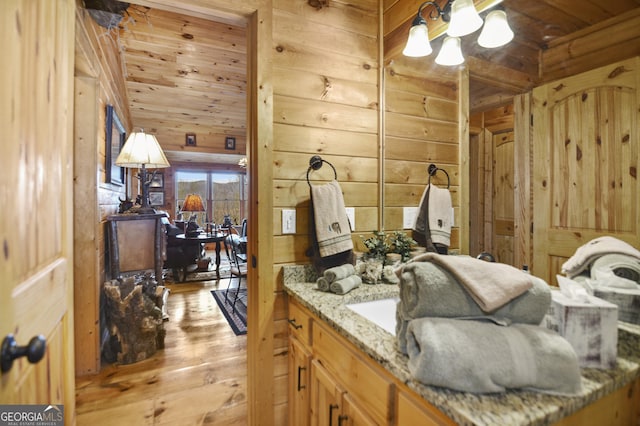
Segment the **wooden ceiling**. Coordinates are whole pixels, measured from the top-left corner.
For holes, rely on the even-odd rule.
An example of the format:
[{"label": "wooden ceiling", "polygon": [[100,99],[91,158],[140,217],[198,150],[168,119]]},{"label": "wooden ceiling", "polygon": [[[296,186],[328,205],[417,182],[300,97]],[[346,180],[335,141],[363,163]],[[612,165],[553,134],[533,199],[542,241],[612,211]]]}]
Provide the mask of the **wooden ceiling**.
[{"label": "wooden ceiling", "polygon": [[[476,43],[480,30],[462,38],[462,48],[466,61],[462,66],[468,67],[470,78],[470,110],[476,112],[503,105],[511,100],[514,95],[524,93],[542,82],[550,81],[629,57],[640,54],[640,0],[473,0],[483,19],[489,11],[499,7],[506,11],[509,23],[515,34],[514,39],[507,45],[494,49],[483,48]],[[418,0],[390,0],[385,3],[384,22],[385,59],[390,60],[400,55],[405,44],[410,26],[422,2]],[[439,51],[446,27],[442,20],[432,21],[427,18],[433,6],[427,6],[422,14],[428,22],[430,38],[437,37],[432,42],[434,53],[423,60],[432,62]],[[616,31],[607,32],[612,26],[616,26]],[[437,0],[438,4],[444,5],[446,0]]]},{"label": "wooden ceiling", "polygon": [[[128,100],[133,126],[156,134],[171,163],[217,163],[236,164],[246,151],[246,117],[247,57],[246,34],[243,20],[232,16],[192,16],[180,13],[179,4],[170,12],[144,7],[146,0],[139,0],[129,7],[120,25],[119,35]],[[496,49],[484,49],[475,42],[480,31],[462,38],[462,46],[470,76],[470,110],[476,112],[507,104],[515,95],[527,92],[541,82],[549,81],[635,55],[640,55],[640,0],[473,0],[483,16],[497,4],[506,11],[516,38],[507,45]],[[416,0],[382,0],[384,4],[384,42],[385,60],[389,61],[401,54],[411,23],[422,1]],[[429,22],[434,54],[420,60],[433,61],[440,47],[446,27],[441,20]],[[196,134],[196,146],[187,146],[184,139],[187,132]],[[236,138],[236,150],[224,149],[227,136]],[[431,6],[426,6],[423,16],[428,14]],[[607,32],[612,25],[616,31]],[[330,0],[325,7],[331,7]]]},{"label": "wooden ceiling", "polygon": [[[128,9],[120,25],[119,34],[127,95],[134,129],[142,128],[157,137],[170,163],[206,163],[237,164],[246,151],[246,86],[247,82],[246,33],[244,26],[154,9],[132,4]],[[186,133],[196,135],[196,146],[186,144]],[[235,150],[227,149],[226,137],[235,137]]]}]

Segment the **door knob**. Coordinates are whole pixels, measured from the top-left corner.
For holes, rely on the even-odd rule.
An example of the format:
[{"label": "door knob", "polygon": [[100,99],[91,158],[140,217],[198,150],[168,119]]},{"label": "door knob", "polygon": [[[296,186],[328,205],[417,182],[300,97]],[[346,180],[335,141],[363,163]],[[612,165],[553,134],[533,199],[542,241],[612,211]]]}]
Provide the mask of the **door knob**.
[{"label": "door knob", "polygon": [[3,339],[0,354],[0,368],[2,372],[6,372],[10,370],[14,360],[25,355],[30,363],[38,363],[43,357],[46,350],[46,339],[41,335],[32,337],[27,346],[18,346],[12,334],[9,334]]}]

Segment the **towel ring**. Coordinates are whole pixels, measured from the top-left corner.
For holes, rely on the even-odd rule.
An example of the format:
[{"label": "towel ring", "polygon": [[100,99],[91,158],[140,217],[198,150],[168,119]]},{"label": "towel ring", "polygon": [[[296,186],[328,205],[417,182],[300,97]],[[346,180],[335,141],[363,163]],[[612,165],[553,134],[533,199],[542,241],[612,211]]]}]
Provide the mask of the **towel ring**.
[{"label": "towel ring", "polygon": [[433,176],[438,172],[436,171],[441,171],[446,175],[447,179],[447,189],[451,188],[450,187],[450,179],[448,174],[446,170],[439,168],[434,164],[430,164],[428,167],[428,176],[429,174],[428,184],[430,184],[431,178]]},{"label": "towel ring", "polygon": [[323,159],[319,155],[315,155],[310,158],[309,163],[309,167],[307,171],[306,177],[308,185],[311,187],[311,184],[309,178],[309,174],[311,170],[318,170],[322,167],[322,163],[326,163],[333,169],[334,175],[334,179],[337,180],[337,173],[335,167],[329,162]]}]

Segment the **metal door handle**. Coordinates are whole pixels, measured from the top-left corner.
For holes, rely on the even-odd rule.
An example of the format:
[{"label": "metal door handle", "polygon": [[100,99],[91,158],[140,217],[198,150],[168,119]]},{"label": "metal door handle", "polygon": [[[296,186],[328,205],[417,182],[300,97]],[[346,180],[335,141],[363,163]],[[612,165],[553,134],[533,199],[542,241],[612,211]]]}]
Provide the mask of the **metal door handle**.
[{"label": "metal door handle", "polygon": [[329,409],[329,426],[332,426],[333,412],[334,409],[338,409],[340,407],[336,404],[330,404]]},{"label": "metal door handle", "polygon": [[44,356],[46,349],[46,340],[43,335],[34,336],[29,342],[27,346],[18,346],[12,334],[9,334],[3,339],[0,354],[0,368],[2,372],[8,372],[11,368],[14,360],[25,355],[29,362],[34,364],[40,361]]}]

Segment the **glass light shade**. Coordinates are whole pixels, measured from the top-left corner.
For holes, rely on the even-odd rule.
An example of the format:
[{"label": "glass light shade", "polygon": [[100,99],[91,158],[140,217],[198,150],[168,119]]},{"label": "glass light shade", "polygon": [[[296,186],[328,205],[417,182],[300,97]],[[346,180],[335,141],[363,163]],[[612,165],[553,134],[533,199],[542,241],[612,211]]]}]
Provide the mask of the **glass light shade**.
[{"label": "glass light shade", "polygon": [[460,37],[472,33],[481,27],[483,23],[481,18],[476,10],[472,0],[456,0],[452,2],[451,11],[451,18],[447,32],[448,35],[454,37]]},{"label": "glass light shade", "polygon": [[195,194],[188,194],[184,201],[181,211],[200,212],[205,210],[204,205],[202,199],[199,195]]},{"label": "glass light shade", "polygon": [[483,47],[488,48],[495,48],[505,45],[513,39],[514,34],[508,23],[506,13],[502,10],[494,10],[487,15],[483,29],[478,39],[478,44]]},{"label": "glass light shade", "polygon": [[429,41],[428,34],[428,29],[426,23],[423,23],[418,25],[413,25],[410,30],[406,46],[403,51],[403,55],[411,57],[421,57],[426,56],[432,53],[432,48]]},{"label": "glass light shade", "polygon": [[132,132],[129,136],[116,160],[116,165],[123,167],[136,168],[143,165],[149,168],[165,168],[170,166],[155,136],[141,132]]},{"label": "glass light shade", "polygon": [[446,37],[443,42],[442,47],[438,55],[435,60],[436,64],[450,66],[462,64],[464,60],[461,49],[461,40],[457,37]]}]

